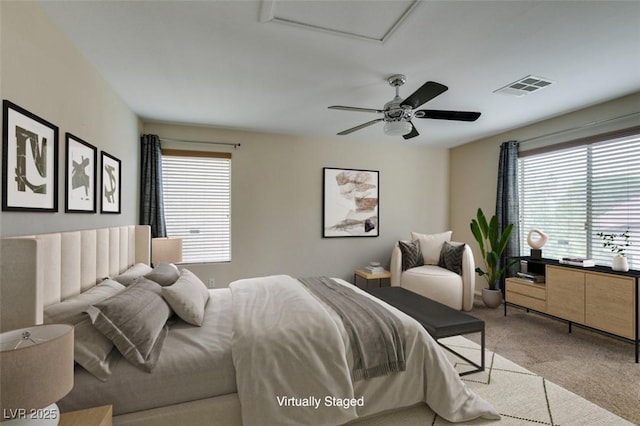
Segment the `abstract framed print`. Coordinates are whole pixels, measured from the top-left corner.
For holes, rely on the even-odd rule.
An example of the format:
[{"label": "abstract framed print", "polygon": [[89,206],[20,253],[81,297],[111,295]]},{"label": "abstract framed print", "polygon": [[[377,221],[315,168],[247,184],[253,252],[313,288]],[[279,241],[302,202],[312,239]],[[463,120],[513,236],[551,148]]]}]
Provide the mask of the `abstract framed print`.
[{"label": "abstract framed print", "polygon": [[379,237],[379,171],[349,169],[323,168],[323,238],[340,237]]},{"label": "abstract framed print", "polygon": [[119,159],[103,151],[101,153],[101,213],[121,214],[121,163]]},{"label": "abstract framed print", "polygon": [[58,212],[58,127],[9,101],[3,100],[3,151],[2,178],[3,182],[2,203],[2,211],[9,211]]},{"label": "abstract framed print", "polygon": [[65,208],[65,212],[70,213],[96,213],[96,189],[97,151],[96,147],[67,132],[65,136],[66,156],[65,185],[66,189]]}]

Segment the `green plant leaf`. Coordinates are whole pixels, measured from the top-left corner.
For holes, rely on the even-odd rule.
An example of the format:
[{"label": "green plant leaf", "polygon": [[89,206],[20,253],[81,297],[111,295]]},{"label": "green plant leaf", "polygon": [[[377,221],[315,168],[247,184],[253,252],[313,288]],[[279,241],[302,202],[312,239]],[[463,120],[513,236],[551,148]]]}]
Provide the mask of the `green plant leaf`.
[{"label": "green plant leaf", "polygon": [[472,219],[472,221],[470,225],[472,233],[478,244],[480,248],[481,253],[483,260],[485,257],[485,252],[482,234],[478,223],[475,219]]},{"label": "green plant leaf", "polygon": [[487,221],[485,216],[481,208],[478,208],[477,213],[477,218],[480,229],[484,238],[487,238],[488,234],[488,229],[489,229]]}]

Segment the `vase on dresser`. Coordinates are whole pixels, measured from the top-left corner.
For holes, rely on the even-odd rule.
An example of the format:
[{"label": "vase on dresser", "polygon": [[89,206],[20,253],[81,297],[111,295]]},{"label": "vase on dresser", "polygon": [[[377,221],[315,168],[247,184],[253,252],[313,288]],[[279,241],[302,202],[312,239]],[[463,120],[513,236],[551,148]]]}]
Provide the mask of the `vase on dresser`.
[{"label": "vase on dresser", "polygon": [[619,255],[617,255],[613,257],[612,262],[612,270],[617,271],[627,272],[629,269],[627,259],[625,256]]}]

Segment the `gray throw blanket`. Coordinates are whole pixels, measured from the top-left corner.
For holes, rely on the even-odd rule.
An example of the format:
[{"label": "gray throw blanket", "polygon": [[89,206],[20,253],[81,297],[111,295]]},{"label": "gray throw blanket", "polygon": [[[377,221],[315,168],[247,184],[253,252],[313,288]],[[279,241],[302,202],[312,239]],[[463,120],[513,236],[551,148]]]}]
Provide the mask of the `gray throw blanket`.
[{"label": "gray throw blanket", "polygon": [[349,288],[339,284],[327,277],[313,277],[299,279],[312,293],[335,311],[341,318],[348,335],[354,358],[353,380],[366,379],[398,372],[406,370],[405,351],[406,346],[404,328],[400,320],[381,305]]}]

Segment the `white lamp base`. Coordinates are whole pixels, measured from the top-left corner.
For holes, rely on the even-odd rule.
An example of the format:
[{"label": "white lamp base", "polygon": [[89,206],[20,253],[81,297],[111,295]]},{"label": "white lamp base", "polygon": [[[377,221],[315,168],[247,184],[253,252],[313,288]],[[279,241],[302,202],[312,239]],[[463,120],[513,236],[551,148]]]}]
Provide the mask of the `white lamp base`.
[{"label": "white lamp base", "polygon": [[13,416],[16,418],[2,422],[2,426],[57,426],[60,418],[60,412],[56,403],[51,404],[51,405],[41,409],[33,410],[25,410],[24,412],[12,413],[3,413],[4,417]]}]

